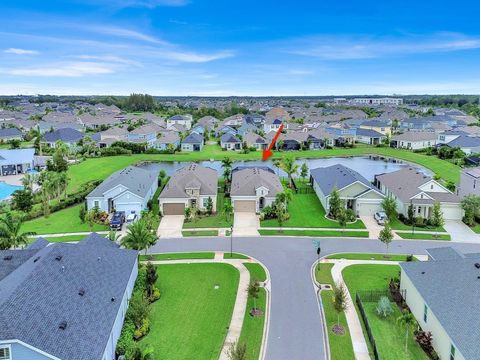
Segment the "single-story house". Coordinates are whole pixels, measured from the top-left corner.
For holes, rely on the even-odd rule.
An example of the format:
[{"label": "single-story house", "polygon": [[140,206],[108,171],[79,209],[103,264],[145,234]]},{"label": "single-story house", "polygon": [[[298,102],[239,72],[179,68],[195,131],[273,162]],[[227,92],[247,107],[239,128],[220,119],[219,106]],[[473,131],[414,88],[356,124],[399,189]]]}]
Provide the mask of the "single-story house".
[{"label": "single-story house", "polygon": [[19,129],[15,128],[0,128],[0,141],[20,140],[24,139],[23,138],[23,134]]},{"label": "single-story house", "polygon": [[[360,129],[368,130],[372,130],[378,133],[380,133],[386,136],[387,135],[391,134],[391,127],[388,123],[388,122],[380,120],[368,120],[363,122],[362,122],[359,128]],[[358,133],[358,128],[357,130],[357,135]]]},{"label": "single-story house", "polygon": [[322,149],[328,146],[333,147],[335,143],[335,136],[321,128],[319,128],[308,131],[307,143],[309,144],[309,149],[312,150]]},{"label": "single-story house", "polygon": [[463,198],[468,195],[475,195],[480,196],[480,167],[474,168],[466,168],[461,171],[459,187],[457,189],[457,195]]},{"label": "single-story house", "polygon": [[319,199],[327,213],[329,212],[329,202],[331,193],[335,188],[338,191],[340,198],[344,200],[346,207],[352,209],[357,216],[371,216],[376,212],[382,210],[381,203],[385,196],[359,173],[351,169],[340,164],[336,164],[328,167],[315,168],[310,171],[310,181]]},{"label": "single-story house", "polygon": [[429,261],[409,262],[400,263],[401,271],[400,289],[407,304],[422,330],[432,334],[432,345],[440,359],[461,360],[471,360],[479,358],[480,331],[478,324],[480,324],[480,313],[478,309],[479,295],[480,253],[463,254],[452,248],[448,247],[428,249]]},{"label": "single-story house", "polygon": [[121,332],[125,316],[138,272],[138,251],[122,249],[116,244],[102,236],[92,233],[83,240],[75,244],[61,243],[52,243],[40,238],[25,249],[7,250],[0,251],[0,286],[2,290],[0,298],[0,353],[2,359],[9,360],[23,359],[48,360],[58,359],[81,360],[87,359],[106,360],[115,359],[115,348]]},{"label": "single-story house", "polygon": [[244,136],[244,140],[247,146],[250,147],[254,147],[258,150],[262,150],[267,148],[269,144],[265,138],[255,133],[251,132],[249,132]]},{"label": "single-story house", "polygon": [[199,134],[195,132],[191,132],[181,143],[181,150],[184,151],[201,151],[204,145],[204,140],[203,135]]},{"label": "single-story house", "polygon": [[307,145],[308,133],[301,131],[289,131],[283,136],[282,141],[282,149],[285,150],[299,150],[307,147]]},{"label": "single-story house", "polygon": [[152,171],[133,166],[130,166],[112,174],[98,186],[86,197],[87,209],[90,210],[94,208],[110,213],[114,211],[124,211],[126,215],[134,213],[139,216],[143,210],[147,210],[147,206],[148,202],[153,196],[158,187],[158,175],[156,171]]},{"label": "single-story house", "polygon": [[65,144],[69,146],[76,146],[79,141],[83,139],[85,135],[81,132],[77,130],[70,128],[61,128],[44,134],[42,142],[46,144],[48,147],[55,148],[57,141],[61,141]]},{"label": "single-story house", "polygon": [[199,209],[203,211],[207,211],[208,199],[211,198],[213,203],[213,212],[216,212],[216,207],[218,187],[218,175],[216,170],[206,167],[201,166],[195,163],[191,163],[177,171],[173,174],[159,196],[159,204],[160,210],[163,215],[184,215],[185,208]]},{"label": "single-story house", "polygon": [[164,150],[164,151],[169,149],[169,145],[173,146],[173,150],[177,150],[181,143],[181,140],[179,136],[176,132],[172,131],[165,131],[160,133],[159,132],[159,136],[152,145],[152,148],[154,148],[158,150]]},{"label": "single-story house", "polygon": [[248,133],[251,132],[258,130],[260,130],[259,126],[258,128],[252,117],[247,117],[245,116],[241,125],[238,129],[237,131],[239,135],[244,136]]},{"label": "single-story house", "polygon": [[174,125],[183,125],[188,131],[192,126],[193,119],[192,115],[187,114],[185,115],[175,115],[167,119],[167,129],[169,129]]},{"label": "single-story house", "polygon": [[216,134],[216,136],[220,135],[227,134],[227,133],[233,135],[233,136],[237,135],[237,130],[234,128],[228,125],[224,125],[219,128]]},{"label": "single-story house", "polygon": [[358,128],[356,131],[356,141],[362,143],[372,145],[376,145],[380,144],[386,139],[386,135],[375,130],[362,128]]},{"label": "single-story house", "polygon": [[396,200],[398,213],[408,216],[408,208],[411,203],[416,215],[427,219],[431,218],[433,206],[434,202],[439,202],[443,213],[443,217],[447,220],[462,220],[464,213],[460,205],[461,199],[435,180],[416,169],[411,167],[407,167],[400,170],[390,173],[375,175],[375,184],[385,196],[391,196]]},{"label": "single-story house", "polygon": [[202,125],[203,125],[205,130],[209,132],[211,132],[215,130],[215,129],[218,125],[220,121],[216,118],[212,116],[204,116],[197,121],[197,124]]},{"label": "single-story house", "polygon": [[261,212],[264,207],[272,205],[277,194],[283,191],[283,187],[278,177],[273,170],[267,167],[239,167],[232,170],[232,176],[230,194],[231,199],[235,212]]},{"label": "single-story house", "polygon": [[461,136],[468,136],[469,134],[461,130],[447,130],[449,131],[444,131],[439,133],[438,136],[438,144],[446,144],[460,137]]},{"label": "single-story house", "polygon": [[193,132],[199,134],[203,136],[203,135],[205,132],[205,126],[197,123],[198,124],[194,125],[191,129],[192,134]]},{"label": "single-story house", "polygon": [[403,148],[415,150],[419,149],[423,149],[437,145],[437,134],[432,131],[406,131],[405,133],[393,136],[392,139],[392,147],[397,148]]},{"label": "single-story house", "polygon": [[241,150],[242,148],[242,142],[235,136],[228,133],[225,133],[225,134],[221,136],[221,139],[220,144],[222,149],[231,150]]},{"label": "single-story house", "polygon": [[31,148],[27,148],[25,149],[0,149],[0,175],[2,176],[22,174],[34,168],[34,159],[35,149]]},{"label": "single-story house", "polygon": [[128,131],[124,128],[117,127],[113,127],[99,133],[99,138],[97,141],[97,145],[101,148],[106,147],[110,147],[113,143],[123,141],[125,142],[128,141]]},{"label": "single-story house", "polygon": [[468,155],[478,153],[480,153],[480,137],[473,136],[461,135],[455,139],[443,145],[452,148],[460,148],[464,153]]},{"label": "single-story house", "polygon": [[133,130],[128,133],[128,141],[133,142],[139,142],[146,143],[150,148],[157,138],[158,133],[162,130],[158,125],[152,123],[150,124],[143,125]]}]

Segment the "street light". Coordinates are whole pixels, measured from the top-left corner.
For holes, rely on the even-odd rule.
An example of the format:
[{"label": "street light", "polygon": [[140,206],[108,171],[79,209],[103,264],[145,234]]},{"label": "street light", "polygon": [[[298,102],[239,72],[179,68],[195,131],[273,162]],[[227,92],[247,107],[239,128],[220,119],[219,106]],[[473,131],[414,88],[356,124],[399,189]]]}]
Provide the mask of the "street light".
[{"label": "street light", "polygon": [[230,228],[230,256],[232,259],[233,255],[233,224]]}]

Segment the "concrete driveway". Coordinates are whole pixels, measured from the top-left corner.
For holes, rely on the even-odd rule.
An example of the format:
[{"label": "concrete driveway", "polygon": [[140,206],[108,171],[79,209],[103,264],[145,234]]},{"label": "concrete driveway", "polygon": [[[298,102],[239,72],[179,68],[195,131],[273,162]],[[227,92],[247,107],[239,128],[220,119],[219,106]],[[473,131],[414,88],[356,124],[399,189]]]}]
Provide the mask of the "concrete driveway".
[{"label": "concrete driveway", "polygon": [[480,236],[474,232],[466,225],[462,221],[450,220],[446,220],[444,227],[446,231],[450,234],[452,241],[459,242],[473,242],[478,241],[480,244]]},{"label": "concrete driveway", "polygon": [[235,212],[234,215],[233,236],[259,236],[258,230],[260,226],[259,218],[257,214],[252,212]]},{"label": "concrete driveway", "polygon": [[[380,238],[379,237],[380,232],[383,228],[383,226],[379,225],[373,216],[360,216],[361,221],[362,220],[366,227],[369,232],[369,238],[376,239]],[[394,231],[394,239],[401,239],[400,235],[399,237]]]},{"label": "concrete driveway", "polygon": [[162,238],[182,237],[182,230],[185,217],[184,215],[167,215],[162,217],[159,227],[157,231],[157,235]]}]

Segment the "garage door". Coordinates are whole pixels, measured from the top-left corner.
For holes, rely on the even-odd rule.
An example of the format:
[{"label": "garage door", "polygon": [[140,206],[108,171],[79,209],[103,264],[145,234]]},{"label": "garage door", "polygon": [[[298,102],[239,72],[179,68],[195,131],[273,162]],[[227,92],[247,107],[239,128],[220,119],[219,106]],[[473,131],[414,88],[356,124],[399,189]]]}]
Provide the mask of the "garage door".
[{"label": "garage door", "polygon": [[464,213],[462,209],[459,205],[444,205],[440,208],[442,208],[443,216],[445,220],[461,220],[463,217]]},{"label": "garage door", "polygon": [[164,203],[163,206],[163,215],[184,215],[184,211],[185,205],[184,203]]},{"label": "garage door", "polygon": [[234,211],[237,212],[256,212],[256,204],[255,200],[236,200],[234,203]]},{"label": "garage door", "polygon": [[370,203],[358,203],[357,207],[358,215],[363,216],[372,216],[378,211],[382,211],[381,206],[380,204]]}]

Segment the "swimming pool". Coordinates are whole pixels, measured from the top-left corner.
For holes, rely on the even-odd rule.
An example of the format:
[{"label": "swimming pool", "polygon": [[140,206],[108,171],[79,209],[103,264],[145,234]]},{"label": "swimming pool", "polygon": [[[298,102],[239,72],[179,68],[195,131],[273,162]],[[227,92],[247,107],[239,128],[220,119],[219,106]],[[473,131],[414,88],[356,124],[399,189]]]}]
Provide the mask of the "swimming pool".
[{"label": "swimming pool", "polygon": [[16,186],[8,184],[4,182],[0,182],[0,201],[2,201],[4,200],[10,196],[17,190],[19,190],[23,188],[22,186]]}]

